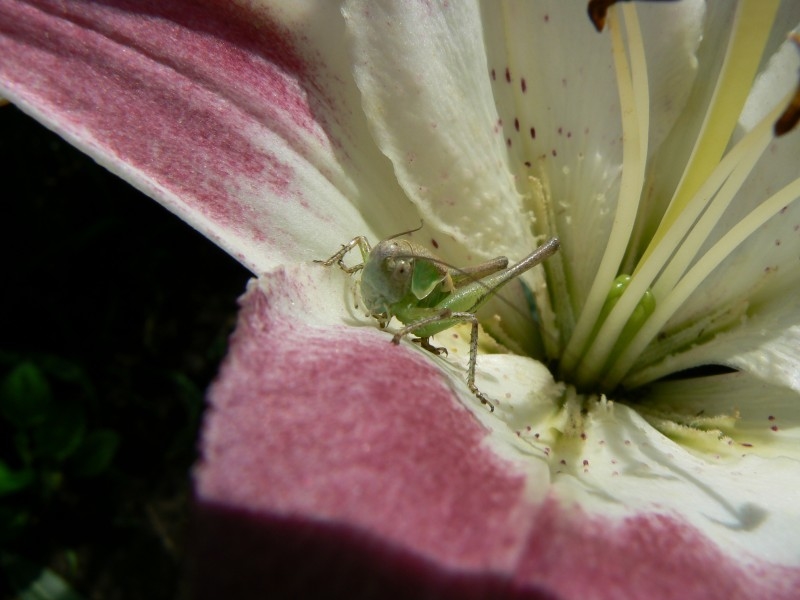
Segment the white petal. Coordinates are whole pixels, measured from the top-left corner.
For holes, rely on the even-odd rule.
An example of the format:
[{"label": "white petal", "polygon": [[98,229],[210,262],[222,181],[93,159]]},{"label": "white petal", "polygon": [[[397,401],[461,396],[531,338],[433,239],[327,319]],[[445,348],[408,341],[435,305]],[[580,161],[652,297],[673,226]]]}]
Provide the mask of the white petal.
[{"label": "white petal", "polygon": [[797,350],[800,346],[800,300],[795,289],[780,291],[770,300],[756,306],[752,317],[741,317],[742,322],[729,330],[719,334],[707,343],[693,347],[689,350],[666,358],[653,366],[643,369],[625,381],[629,385],[640,385],[668,374],[705,364],[720,364],[743,370],[766,382],[783,385],[800,392],[800,357]]},{"label": "white petal", "polygon": [[[330,180],[354,206],[373,231],[381,238],[397,233],[397,224],[412,227],[416,225],[415,212],[393,174],[391,162],[377,149],[368,128],[366,117],[361,109],[361,96],[353,78],[350,52],[343,40],[346,36],[344,20],[341,13],[342,2],[326,0],[308,0],[304,2],[289,3],[261,0],[254,4],[266,6],[266,20],[275,19],[294,37],[292,41],[299,44],[311,64],[319,64],[312,87],[318,94],[316,116],[334,143],[334,156],[328,156],[316,166]],[[369,232],[352,226],[347,230],[350,237]]]},{"label": "white petal", "polygon": [[596,273],[614,216],[619,184],[621,145],[620,109],[608,35],[598,34],[587,17],[585,2],[547,2],[485,3],[482,8],[492,88],[498,108],[515,175],[524,193],[535,195],[530,205],[543,222],[547,211],[537,207],[536,191],[526,184],[531,175],[541,180],[554,219],[550,231],[559,235],[562,243],[561,251],[567,262],[570,289],[579,300],[583,298]]},{"label": "white petal", "polygon": [[[535,197],[536,190],[524,185],[530,174],[542,180],[554,222],[552,226],[562,240],[562,253],[569,261],[566,276],[576,307],[581,305],[595,276],[615,218],[622,156],[620,142],[622,134],[618,93],[608,31],[598,35],[587,17],[585,2],[556,1],[485,3],[482,11],[494,92],[515,174],[524,192],[534,195],[533,210],[541,219],[545,219]],[[664,4],[642,4],[640,10],[651,91],[651,123],[649,153],[659,145],[685,104],[696,71],[694,54],[700,35],[703,7],[698,1]]]},{"label": "white petal", "polygon": [[[645,411],[649,414],[653,411],[674,412],[682,423],[694,422],[697,434],[703,429],[721,434],[710,441],[702,442],[704,454],[736,457],[753,455],[763,458],[782,456],[800,461],[800,395],[798,391],[765,382],[746,373],[729,374],[655,383],[647,394]],[[687,436],[687,448],[697,447],[700,442],[696,443]],[[730,426],[727,421],[718,417],[731,416]]]},{"label": "white petal", "polygon": [[712,2],[705,5],[706,12],[696,57],[697,61],[696,74],[691,91],[680,115],[669,134],[651,160],[646,187],[648,191],[647,203],[643,208],[639,224],[644,230],[655,231],[687,167],[712,100],[724,61],[732,24],[736,13],[737,2]]},{"label": "white petal", "polygon": [[683,113],[698,72],[697,50],[704,34],[706,4],[701,0],[683,0],[679,2],[649,3],[645,2],[638,5],[648,67],[648,79],[650,90],[650,125],[648,147],[648,155],[652,156],[659,148],[665,137],[670,132],[678,117]]},{"label": "white petal", "polygon": [[487,257],[507,254],[513,257],[523,257],[533,245],[530,220],[522,211],[521,199],[508,168],[505,142],[492,95],[484,46],[480,16],[474,2],[462,2],[431,6],[416,3],[362,2],[347,2],[345,13],[353,42],[356,80],[363,95],[364,107],[379,147],[391,160],[401,185],[418,208],[422,218],[461,243],[477,256]]},{"label": "white petal", "polygon": [[657,431],[633,409],[619,404],[608,404],[591,411],[582,432],[587,438],[563,442],[564,451],[554,447],[550,460],[552,465],[564,461],[552,484],[559,493],[573,498],[588,511],[609,518],[620,517],[633,508],[681,516],[697,527],[723,550],[745,562],[757,557],[788,565],[800,562],[800,547],[794,534],[800,523],[800,462],[785,458],[763,458],[752,455],[733,461],[711,456],[699,457]]}]

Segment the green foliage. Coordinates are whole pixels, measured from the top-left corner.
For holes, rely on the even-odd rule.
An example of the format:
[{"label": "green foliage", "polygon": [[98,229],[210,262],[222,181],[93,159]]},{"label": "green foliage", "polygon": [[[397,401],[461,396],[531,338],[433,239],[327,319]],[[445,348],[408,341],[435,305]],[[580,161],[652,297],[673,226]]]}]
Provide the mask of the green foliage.
[{"label": "green foliage", "polygon": [[84,477],[91,477],[101,474],[110,466],[116,453],[120,441],[117,433],[109,429],[97,429],[92,431],[85,437],[70,461],[73,472]]},{"label": "green foliage", "polygon": [[33,364],[29,362],[23,362],[11,371],[4,379],[0,388],[0,414],[18,428],[26,428],[40,423],[45,417],[52,403],[52,395],[49,384],[39,369]]},{"label": "green foliage", "polygon": [[18,591],[18,600],[83,600],[83,597],[76,593],[65,580],[49,569],[44,569],[35,564],[15,556],[5,554],[0,556],[0,566],[5,572],[10,573],[9,582],[12,588]]},{"label": "green foliage", "polygon": [[2,361],[11,363],[0,381],[0,506],[0,543],[19,538],[33,518],[32,507],[43,507],[71,478],[85,478],[100,475],[112,464],[119,442],[119,436],[110,429],[91,427],[87,417],[88,406],[95,400],[92,388],[80,367],[61,359],[49,356],[33,359],[4,356]]},{"label": "green foliage", "polygon": [[0,459],[0,496],[19,491],[27,487],[33,483],[35,479],[35,474],[33,470],[29,468],[17,469],[13,469]]},{"label": "green foliage", "polygon": [[[10,105],[0,110],[0,156],[3,160],[6,189],[15,190],[4,199],[4,235],[0,236],[0,250],[13,260],[4,261],[0,353],[0,388],[8,375],[25,362],[33,363],[49,387],[53,403],[78,406],[84,413],[83,439],[72,451],[68,431],[48,442],[51,452],[38,448],[33,426],[19,429],[0,410],[0,453],[8,486],[18,488],[0,495],[0,528],[7,536],[0,540],[0,598],[13,588],[18,598],[45,573],[42,566],[60,575],[88,597],[172,600],[183,571],[179,554],[188,511],[189,468],[196,458],[196,439],[205,388],[217,372],[236,313],[235,299],[252,275],[190,227]],[[3,553],[32,562],[34,580],[9,582],[20,566],[3,563]]]}]

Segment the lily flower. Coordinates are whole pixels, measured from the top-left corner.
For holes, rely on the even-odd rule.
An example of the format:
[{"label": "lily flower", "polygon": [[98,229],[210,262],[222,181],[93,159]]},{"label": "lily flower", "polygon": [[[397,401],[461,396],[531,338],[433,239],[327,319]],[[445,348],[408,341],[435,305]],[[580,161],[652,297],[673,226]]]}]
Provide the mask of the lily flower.
[{"label": "lily flower", "polygon": [[[693,598],[794,597],[800,583],[800,239],[800,134],[792,130],[800,58],[791,34],[800,24],[800,4],[786,1],[592,3],[593,23],[580,0],[513,2],[185,2],[5,0],[0,7],[0,93],[196,227],[257,274],[246,292],[228,356],[212,389],[195,477],[197,508],[193,579],[196,597],[240,597]],[[353,308],[352,279],[339,269],[316,265],[357,234],[376,241],[419,225],[412,237],[458,268],[501,255],[518,261],[549,236],[559,236],[561,251],[518,281],[483,314],[477,385],[494,403],[489,412],[464,384],[468,332],[455,328],[434,338],[450,355],[437,357],[409,343],[392,346],[389,335]]]}]

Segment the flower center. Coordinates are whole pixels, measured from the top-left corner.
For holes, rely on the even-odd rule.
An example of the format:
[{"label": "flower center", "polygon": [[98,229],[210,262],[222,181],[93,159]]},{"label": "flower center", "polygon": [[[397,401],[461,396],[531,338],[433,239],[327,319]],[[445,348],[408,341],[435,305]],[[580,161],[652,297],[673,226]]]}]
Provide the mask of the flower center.
[{"label": "flower center", "polygon": [[[692,87],[683,112],[657,147],[650,147],[652,97],[642,36],[634,3],[614,6],[607,15],[621,117],[622,166],[614,198],[604,190],[583,190],[580,183],[563,184],[563,178],[586,171],[586,164],[596,158],[581,151],[571,158],[535,147],[523,159],[527,176],[521,194],[529,199],[537,235],[562,237],[562,252],[543,263],[547,289],[535,290],[539,335],[535,357],[550,365],[560,387],[558,411],[539,420],[541,427],[534,432],[517,413],[508,421],[521,435],[542,442],[543,431],[559,431],[557,454],[569,453],[565,440],[582,440],[587,414],[600,419],[612,403],[605,398],[623,399],[652,425],[671,438],[708,450],[733,433],[738,414],[705,405],[702,394],[688,394],[697,381],[683,389],[681,379],[661,386],[657,393],[644,386],[706,363],[693,350],[730,331],[753,315],[780,270],[778,263],[748,261],[743,244],[779,244],[780,236],[768,240],[763,226],[770,220],[770,229],[800,195],[800,178],[751,190],[751,176],[757,164],[763,169],[770,146],[775,143],[774,125],[800,92],[793,90],[783,98],[749,99],[773,26],[779,1],[745,0],[739,4],[723,53]],[[578,276],[593,232],[569,230],[581,202],[595,211],[614,211],[601,258],[588,278]],[[799,226],[788,221],[784,227],[785,236],[796,235]],[[583,191],[581,197],[562,197],[570,189]],[[549,455],[556,438],[546,446]]]},{"label": "flower center", "polygon": [[[582,390],[612,391],[620,386],[633,389],[669,373],[653,367],[663,359],[734,325],[745,314],[752,287],[743,288],[741,296],[721,307],[709,306],[706,314],[683,318],[679,309],[739,247],[766,222],[799,196],[800,178],[793,181],[759,203],[723,231],[718,223],[731,220],[726,212],[774,137],[772,128],[790,97],[781,100],[743,135],[734,135],[769,37],[778,2],[742,2],[728,43],[722,69],[677,186],[665,193],[652,168],[648,172],[650,107],[647,65],[635,6],[630,4],[609,12],[608,19],[622,116],[623,164],[615,217],[596,275],[584,297],[571,288],[565,264],[581,259],[577,254],[552,263],[546,270],[555,315],[554,330],[543,334],[544,340],[559,340],[547,349],[549,359],[558,361],[560,376]],[[538,223],[543,223],[548,235],[559,235],[546,173],[530,179],[530,193]],[[678,120],[672,136],[687,136]],[[663,197],[652,199],[653,189]],[[654,220],[656,210],[662,218]],[[666,158],[656,153],[655,160]]]}]

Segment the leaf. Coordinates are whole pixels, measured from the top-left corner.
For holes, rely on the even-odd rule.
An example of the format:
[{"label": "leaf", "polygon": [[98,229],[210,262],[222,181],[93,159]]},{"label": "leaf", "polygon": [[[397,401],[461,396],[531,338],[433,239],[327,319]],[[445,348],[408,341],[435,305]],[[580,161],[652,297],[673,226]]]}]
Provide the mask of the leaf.
[{"label": "leaf", "polygon": [[67,581],[49,569],[38,566],[31,562],[12,555],[2,556],[2,562],[0,563],[17,595],[18,600],[84,600],[82,596],[73,590]]},{"label": "leaf", "polygon": [[113,461],[119,445],[120,437],[116,432],[109,429],[97,429],[87,435],[78,449],[72,457],[70,465],[75,474],[86,477],[93,477],[105,471]]},{"label": "leaf", "polygon": [[18,538],[25,529],[30,519],[30,513],[22,508],[3,505],[0,505],[0,543],[7,542]]},{"label": "leaf", "polygon": [[37,362],[45,373],[52,379],[56,379],[61,381],[78,385],[86,398],[93,398],[95,394],[92,382],[82,367],[76,363],[60,357],[52,355],[43,355],[37,358]]},{"label": "leaf", "polygon": [[52,394],[49,384],[40,369],[31,362],[23,362],[10,372],[4,379],[0,388],[0,413],[18,428],[25,428],[43,422],[52,403]]},{"label": "leaf", "polygon": [[16,492],[23,489],[31,484],[35,478],[33,469],[14,470],[9,467],[4,461],[0,460],[0,496]]},{"label": "leaf", "polygon": [[86,421],[83,408],[80,404],[66,402],[58,402],[53,404],[44,421],[33,431],[34,447],[34,453],[38,456],[54,459],[61,462],[77,450],[84,437],[86,429]]}]

